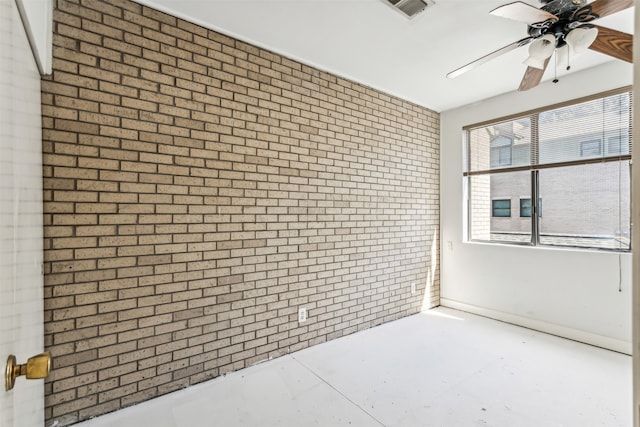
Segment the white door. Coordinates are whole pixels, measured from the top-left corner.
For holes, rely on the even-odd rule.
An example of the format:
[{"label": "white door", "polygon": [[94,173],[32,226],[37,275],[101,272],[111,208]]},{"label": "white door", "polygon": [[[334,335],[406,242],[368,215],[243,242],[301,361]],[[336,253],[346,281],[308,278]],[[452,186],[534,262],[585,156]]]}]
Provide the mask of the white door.
[{"label": "white door", "polygon": [[[7,357],[11,354],[15,355],[18,363],[25,363],[28,358],[43,351],[43,284],[42,265],[43,241],[41,131],[40,74],[14,0],[0,0],[0,362],[4,374]],[[13,390],[5,392],[5,379],[3,374],[0,389],[0,427],[15,427],[20,426],[39,427],[44,425],[44,380],[27,380],[23,377],[17,379]]]}]

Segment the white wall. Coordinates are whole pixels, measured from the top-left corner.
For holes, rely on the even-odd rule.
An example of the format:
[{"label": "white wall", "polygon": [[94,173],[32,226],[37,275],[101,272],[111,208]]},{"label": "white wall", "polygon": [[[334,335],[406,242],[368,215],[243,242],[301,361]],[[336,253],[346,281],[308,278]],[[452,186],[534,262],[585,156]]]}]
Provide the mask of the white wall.
[{"label": "white wall", "polygon": [[465,242],[463,212],[466,208],[463,195],[462,142],[462,127],[468,125],[629,85],[632,81],[633,67],[621,61],[613,61],[600,66],[568,75],[555,85],[549,81],[528,92],[513,92],[450,111],[441,113],[441,304],[481,314],[630,354],[631,350],[631,255],[593,251],[523,247]]},{"label": "white wall", "polygon": [[[3,368],[8,356],[14,353],[18,363],[25,363],[28,358],[42,352],[44,344],[43,331],[43,217],[42,146],[40,84],[40,75],[30,48],[15,1],[0,0],[0,362]],[[3,378],[0,387],[0,427],[44,426],[44,385],[42,380],[26,380],[22,377],[17,379],[14,390],[5,392]]]}]

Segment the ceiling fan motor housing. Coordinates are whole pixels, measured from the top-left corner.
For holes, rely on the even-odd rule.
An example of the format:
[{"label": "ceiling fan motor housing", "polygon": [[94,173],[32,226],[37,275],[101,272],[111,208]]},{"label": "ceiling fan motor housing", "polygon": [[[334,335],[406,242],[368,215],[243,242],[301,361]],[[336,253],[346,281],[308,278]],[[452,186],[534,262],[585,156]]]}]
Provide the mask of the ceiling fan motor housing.
[{"label": "ceiling fan motor housing", "polygon": [[566,43],[565,38],[570,31],[580,26],[584,28],[592,28],[588,25],[581,25],[598,17],[597,15],[593,15],[590,7],[586,4],[586,0],[552,0],[545,5],[542,9],[556,16],[558,20],[548,20],[530,25],[528,29],[528,34],[534,38],[538,38],[548,34],[553,34],[556,39],[556,47],[563,47]]},{"label": "ceiling fan motor housing", "polygon": [[543,6],[540,9],[558,17],[560,19],[570,19],[571,17],[577,10],[582,9],[587,5],[587,0],[555,0],[548,2]]}]

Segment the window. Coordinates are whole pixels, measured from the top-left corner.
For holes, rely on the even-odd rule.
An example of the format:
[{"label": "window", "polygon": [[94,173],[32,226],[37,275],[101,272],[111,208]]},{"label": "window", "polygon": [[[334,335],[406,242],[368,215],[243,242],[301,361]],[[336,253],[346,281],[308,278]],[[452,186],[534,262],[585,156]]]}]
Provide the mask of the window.
[{"label": "window", "polygon": [[[630,251],[631,132],[632,98],[627,89],[615,92],[477,125],[466,127],[465,170],[467,201],[468,239],[476,241],[585,248],[622,251]],[[519,212],[515,217],[511,216],[511,200],[518,204]],[[545,215],[542,217],[542,199],[545,200]]]},{"label": "window", "polygon": [[585,157],[600,156],[602,153],[600,140],[593,140],[589,141],[582,141],[580,147],[580,156]]},{"label": "window", "polygon": [[511,199],[498,199],[492,201],[492,217],[511,217]]},{"label": "window", "polygon": [[623,138],[621,135],[617,135],[608,138],[607,143],[607,154],[612,155],[625,154],[629,154],[623,152],[623,147],[628,146],[628,142],[623,140]]},{"label": "window", "polygon": [[[531,198],[520,198],[520,218],[530,218],[532,214]],[[538,199],[538,203],[537,208],[539,218],[542,214],[542,203],[541,199]]]},{"label": "window", "polygon": [[507,166],[512,164],[512,139],[507,137],[503,135],[499,135],[492,139],[491,143],[491,147],[490,162],[492,167],[501,166]]}]

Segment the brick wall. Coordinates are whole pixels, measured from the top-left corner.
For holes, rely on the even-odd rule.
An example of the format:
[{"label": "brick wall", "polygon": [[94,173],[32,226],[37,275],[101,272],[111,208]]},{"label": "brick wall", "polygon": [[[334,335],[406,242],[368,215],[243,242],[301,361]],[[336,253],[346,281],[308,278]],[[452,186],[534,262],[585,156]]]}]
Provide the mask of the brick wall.
[{"label": "brick wall", "polygon": [[[438,302],[439,150],[439,117],[437,113],[129,1],[57,0],[54,16],[54,72],[42,84],[43,116],[45,256],[45,345],[54,357],[53,371],[46,383],[46,419],[61,426],[140,402],[243,367],[411,314]],[[297,324],[298,307],[308,308],[309,321]],[[418,293],[410,294],[410,282],[417,283]]]}]

